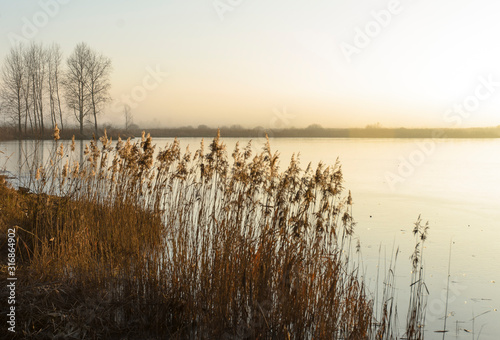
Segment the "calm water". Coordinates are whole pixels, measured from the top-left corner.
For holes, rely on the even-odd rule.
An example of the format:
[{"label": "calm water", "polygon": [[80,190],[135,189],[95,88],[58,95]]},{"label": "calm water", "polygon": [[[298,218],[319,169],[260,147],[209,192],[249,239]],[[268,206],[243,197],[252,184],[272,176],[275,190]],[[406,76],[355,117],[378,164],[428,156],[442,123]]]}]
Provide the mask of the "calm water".
[{"label": "calm water", "polygon": [[[426,339],[442,339],[442,334],[433,331],[442,330],[444,321],[449,251],[451,242],[451,268],[446,339],[471,339],[473,333],[481,339],[498,339],[500,335],[500,288],[500,140],[482,139],[468,140],[452,139],[435,141],[416,139],[307,139],[271,139],[272,149],[281,152],[281,169],[285,168],[292,154],[299,152],[303,169],[311,162],[315,165],[321,160],[326,164],[333,164],[338,156],[343,168],[346,189],[351,190],[354,201],[354,217],[357,222],[356,232],[361,241],[364,271],[367,283],[374,292],[378,261],[381,262],[381,274],[395,246],[400,248],[396,277],[400,324],[404,324],[410,280],[411,265],[409,258],[415,246],[411,228],[419,215],[430,224],[429,238],[426,242],[425,257],[426,280],[429,291],[426,330]],[[19,142],[0,142],[0,165],[14,173],[18,173]],[[200,139],[181,138],[181,146],[194,150],[199,145]],[[238,139],[224,139],[230,152]],[[45,158],[52,144],[45,141],[43,149]],[[157,145],[162,146],[172,139],[155,139]],[[263,141],[258,139],[254,144],[256,149],[262,147]],[[243,147],[248,139],[239,139]]]}]

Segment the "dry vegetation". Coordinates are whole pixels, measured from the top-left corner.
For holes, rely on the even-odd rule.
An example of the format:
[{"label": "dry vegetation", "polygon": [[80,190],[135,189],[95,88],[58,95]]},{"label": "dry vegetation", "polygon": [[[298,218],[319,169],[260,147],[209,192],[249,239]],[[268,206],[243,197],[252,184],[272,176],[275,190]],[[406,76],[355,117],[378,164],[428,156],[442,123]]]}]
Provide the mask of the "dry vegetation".
[{"label": "dry vegetation", "polygon": [[[59,142],[56,130],[54,150],[47,164],[33,167],[31,188],[36,194],[22,193],[0,184],[0,221],[2,232],[16,224],[18,237],[17,254],[19,279],[17,333],[19,338],[164,339],[395,339],[398,335],[394,325],[393,271],[386,274],[381,310],[377,312],[360,276],[352,255],[357,250],[352,244],[354,224],[351,214],[352,197],[343,191],[341,165],[309,167],[304,171],[300,170],[298,158],[294,156],[283,172],[278,169],[278,153],[272,153],[268,143],[260,154],[252,155],[250,144],[241,149],[237,146],[229,159],[224,145],[217,135],[206,151],[202,142],[198,150],[181,152],[178,140],[156,152],[149,134],[136,143],[120,141],[113,143],[106,136],[90,143],[85,152],[85,161],[81,164],[73,160],[74,143],[66,148]],[[417,291],[408,315],[408,338],[421,339],[424,335],[417,330],[423,322],[422,291]],[[416,254],[416,273],[421,265],[421,254]]]}]

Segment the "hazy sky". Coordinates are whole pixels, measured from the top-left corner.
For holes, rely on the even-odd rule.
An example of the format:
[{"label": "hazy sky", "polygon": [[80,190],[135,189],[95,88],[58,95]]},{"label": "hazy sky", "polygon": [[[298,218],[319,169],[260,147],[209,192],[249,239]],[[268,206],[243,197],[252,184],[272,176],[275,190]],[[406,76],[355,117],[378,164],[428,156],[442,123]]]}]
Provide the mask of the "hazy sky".
[{"label": "hazy sky", "polygon": [[109,106],[101,120],[123,124],[121,113],[124,102],[131,104],[136,122],[166,126],[199,125],[219,126],[236,124],[267,127],[306,126],[314,123],[334,127],[360,127],[378,122],[385,126],[420,126],[459,127],[500,125],[500,2],[492,0],[411,0],[389,1],[316,0],[312,1],[286,0],[136,0],[39,0],[0,0],[0,61],[4,58],[14,40],[59,43],[67,57],[78,42],[84,41],[113,60],[112,89],[113,105]]}]

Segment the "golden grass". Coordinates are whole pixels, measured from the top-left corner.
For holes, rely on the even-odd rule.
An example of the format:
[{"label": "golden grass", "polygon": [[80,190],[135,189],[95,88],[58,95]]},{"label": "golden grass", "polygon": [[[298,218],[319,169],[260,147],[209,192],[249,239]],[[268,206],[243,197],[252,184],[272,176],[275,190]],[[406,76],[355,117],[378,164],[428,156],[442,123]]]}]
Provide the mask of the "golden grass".
[{"label": "golden grass", "polygon": [[[300,168],[298,158],[294,156],[284,171],[279,171],[279,154],[271,152],[269,141],[261,153],[252,155],[250,144],[241,150],[237,145],[230,158],[218,135],[205,151],[203,142],[195,152],[181,151],[177,140],[157,152],[150,137],[144,135],[139,143],[118,140],[115,146],[106,136],[87,145],[83,164],[73,161],[74,143],[66,148],[56,140],[53,153],[47,164],[32,166],[33,194],[22,194],[1,184],[0,219],[2,230],[17,224],[19,241],[17,250],[20,282],[26,288],[18,292],[23,312],[19,317],[17,334],[21,338],[91,338],[237,339],[395,339],[390,294],[385,295],[381,321],[374,318],[374,304],[358,274],[357,266],[352,259],[351,237],[354,231],[351,194],[344,194],[341,165]],[[419,309],[409,322],[419,321]]]}]

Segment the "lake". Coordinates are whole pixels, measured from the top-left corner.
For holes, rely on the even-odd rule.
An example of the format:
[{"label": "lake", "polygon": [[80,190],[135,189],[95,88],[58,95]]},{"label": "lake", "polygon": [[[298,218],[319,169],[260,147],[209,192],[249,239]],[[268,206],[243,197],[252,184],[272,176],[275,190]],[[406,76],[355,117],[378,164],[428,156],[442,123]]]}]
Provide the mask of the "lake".
[{"label": "lake", "polygon": [[[343,169],[346,190],[351,190],[354,202],[353,213],[357,223],[356,234],[361,243],[362,265],[366,283],[375,296],[377,268],[379,262],[382,275],[395,248],[399,247],[396,277],[400,324],[404,325],[410,281],[411,264],[409,259],[415,244],[412,227],[420,214],[424,222],[429,221],[430,229],[424,256],[427,286],[429,291],[426,330],[426,339],[442,339],[442,334],[434,332],[443,329],[445,311],[450,248],[451,243],[451,259],[448,301],[447,338],[470,339],[472,333],[481,339],[497,339],[500,332],[500,315],[498,311],[500,299],[500,179],[500,139],[361,139],[283,138],[270,140],[272,149],[281,153],[281,169],[285,168],[293,153],[299,153],[303,169],[310,161],[315,166],[320,160],[327,164],[334,164],[338,156]],[[34,142],[0,142],[0,166],[15,174],[19,172],[18,162],[33,155]],[[195,150],[200,142],[200,138],[180,138],[182,148],[190,144],[190,150]],[[249,139],[224,138],[229,155],[238,139],[243,147]],[[43,158],[47,156],[53,144],[47,141],[43,143]],[[153,142],[162,147],[173,139],[157,138]],[[256,139],[253,148],[260,151],[264,141]],[[21,145],[28,156],[18,156]]]}]

